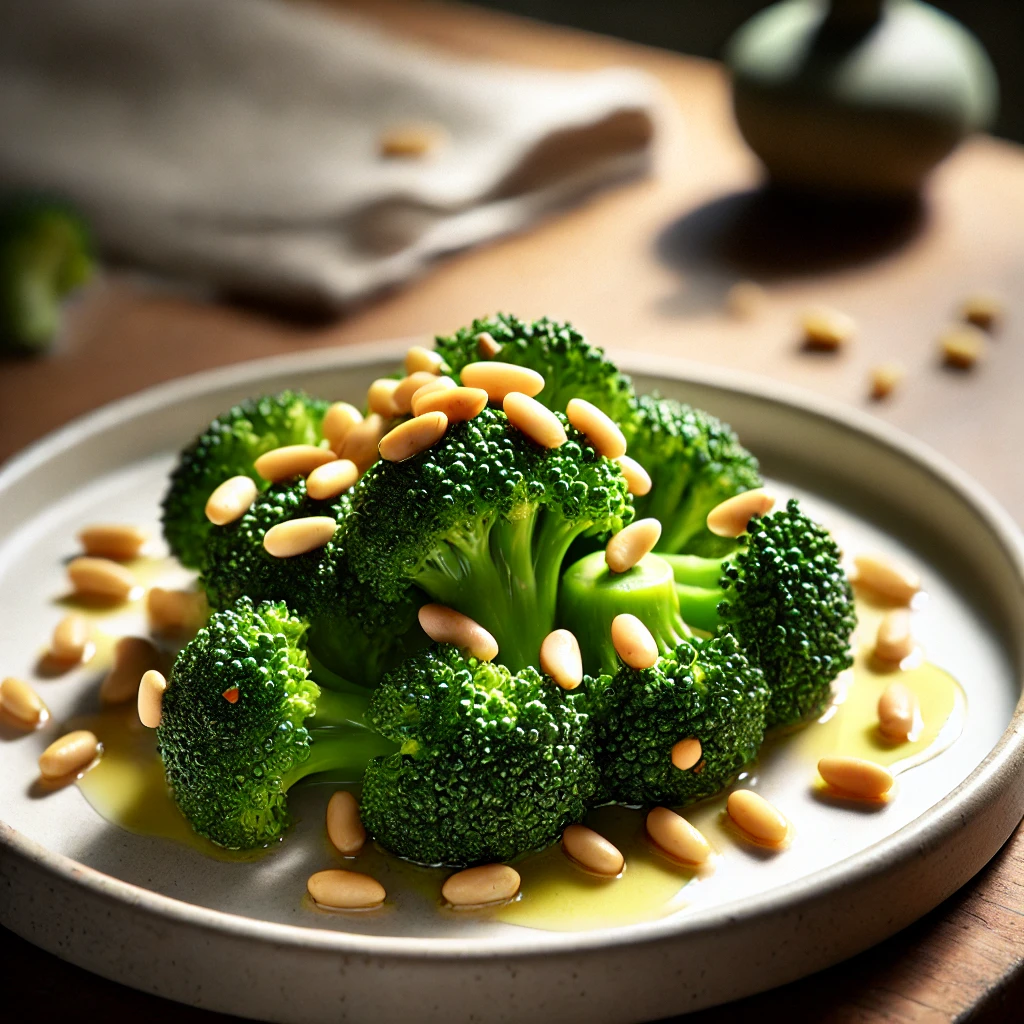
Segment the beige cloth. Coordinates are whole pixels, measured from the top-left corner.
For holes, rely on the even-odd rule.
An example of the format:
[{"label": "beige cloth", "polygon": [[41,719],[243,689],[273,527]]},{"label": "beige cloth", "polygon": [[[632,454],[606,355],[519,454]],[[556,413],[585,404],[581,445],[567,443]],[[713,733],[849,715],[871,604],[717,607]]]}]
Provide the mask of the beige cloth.
[{"label": "beige cloth", "polygon": [[[463,62],[390,38],[354,18],[271,0],[16,0],[0,4],[0,187],[44,187],[78,203],[107,252],[179,276],[274,298],[345,304],[415,275],[434,256],[518,229],[600,185],[645,171],[648,161],[655,91],[649,80],[629,70],[567,73]],[[381,134],[396,126],[423,122],[444,126],[447,139],[421,160],[381,157]]]}]

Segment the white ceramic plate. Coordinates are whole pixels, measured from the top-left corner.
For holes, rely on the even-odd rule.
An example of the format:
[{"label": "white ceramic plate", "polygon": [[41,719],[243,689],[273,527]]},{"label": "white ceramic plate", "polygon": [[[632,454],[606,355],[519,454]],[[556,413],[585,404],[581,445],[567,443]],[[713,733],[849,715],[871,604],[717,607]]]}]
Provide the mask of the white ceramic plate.
[{"label": "white ceramic plate", "polygon": [[[76,963],[130,985],[213,1009],[281,1021],[452,1019],[638,1021],[696,1008],[786,982],[850,955],[903,927],[949,895],[989,860],[1024,813],[1024,788],[1015,783],[1022,756],[1018,706],[1024,631],[1024,545],[1009,519],[961,472],[874,420],[775,385],[698,368],[648,364],[626,357],[640,390],[658,390],[712,410],[735,426],[780,495],[795,494],[833,529],[847,550],[881,550],[913,564],[923,576],[928,599],[915,614],[915,628],[929,659],[960,680],[968,702],[961,735],[944,753],[900,775],[893,800],[869,811],[820,799],[813,786],[814,744],[799,737],[775,745],[748,780],[786,812],[795,827],[791,847],[770,857],[729,839],[707,810],[702,820],[719,849],[715,872],[697,880],[655,878],[674,898],[650,920],[627,888],[615,907],[576,892],[574,917],[531,917],[528,872],[522,904],[511,913],[455,914],[438,909],[434,874],[409,887],[409,871],[372,852],[370,864],[393,896],[383,913],[325,915],[302,897],[307,874],[338,863],[323,838],[322,815],[330,787],[308,785],[293,796],[298,825],[282,845],[253,863],[216,860],[168,839],[126,832],[100,817],[75,786],[44,794],[34,784],[37,755],[67,719],[93,709],[100,662],[37,684],[55,717],[48,729],[25,737],[8,729],[0,743],[0,920],[30,940]],[[0,473],[0,665],[3,674],[31,675],[51,629],[64,610],[54,599],[66,591],[62,562],[75,552],[74,534],[86,522],[111,519],[154,524],[172,455],[222,409],[252,394],[294,385],[328,397],[359,401],[371,379],[392,367],[401,345],[302,355],[240,366],[161,386],[91,414],[30,449]],[[143,628],[137,606],[102,627],[115,633]],[[640,884],[640,865],[621,883]]]}]

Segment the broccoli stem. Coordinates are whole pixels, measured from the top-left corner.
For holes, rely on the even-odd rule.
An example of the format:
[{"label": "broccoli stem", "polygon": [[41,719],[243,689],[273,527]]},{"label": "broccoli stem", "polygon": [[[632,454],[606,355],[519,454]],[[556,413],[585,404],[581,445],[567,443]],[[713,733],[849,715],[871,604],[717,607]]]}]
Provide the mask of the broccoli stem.
[{"label": "broccoli stem", "polygon": [[660,556],[671,566],[676,585],[676,590],[683,619],[692,627],[709,632],[714,632],[722,622],[717,608],[726,596],[718,582],[722,579],[724,566],[728,564],[728,560],[720,558],[706,558],[693,555],[665,555]]},{"label": "broccoli stem", "polygon": [[365,715],[370,703],[370,693],[366,691],[362,692],[341,692],[333,690],[322,690],[317,700],[313,723],[314,728],[348,725],[366,726]]},{"label": "broccoli stem", "polygon": [[282,776],[281,786],[283,792],[302,779],[311,775],[330,771],[339,783],[360,782],[367,764],[375,757],[392,754],[397,749],[397,745],[365,727],[341,726],[310,729],[312,740],[309,757]]}]

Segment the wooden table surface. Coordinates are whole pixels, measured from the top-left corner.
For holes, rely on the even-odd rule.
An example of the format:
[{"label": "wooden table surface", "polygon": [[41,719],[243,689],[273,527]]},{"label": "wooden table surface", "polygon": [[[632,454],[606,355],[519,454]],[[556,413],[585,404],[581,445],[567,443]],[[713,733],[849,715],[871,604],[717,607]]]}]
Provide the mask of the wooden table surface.
[{"label": "wooden table surface", "polygon": [[[602,346],[682,357],[779,378],[871,412],[928,443],[968,470],[1024,522],[1024,477],[1018,455],[1024,435],[1024,403],[1018,398],[1024,367],[1024,150],[986,137],[968,142],[936,172],[922,207],[884,217],[797,208],[758,190],[759,171],[731,124],[726,76],[716,64],[470,8],[391,0],[357,0],[345,4],[397,32],[458,54],[564,68],[630,65],[654,75],[665,91],[652,177],[604,193],[522,235],[449,258],[419,280],[328,325],[297,324],[238,307],[189,300],[124,275],[109,275],[73,304],[59,349],[48,359],[0,363],[0,459],[73,417],[144,386],[204,368],[302,349],[445,331],[495,309],[570,319]],[[687,1019],[706,1024],[779,1017],[843,1023],[1024,1020],[1024,835],[1020,830],[977,878],[928,917],[868,953],[800,983]],[[152,1020],[213,1021],[219,1016],[170,1004],[86,974],[0,932],[0,971],[32,991],[36,1020],[87,1004],[113,1021],[136,1013]],[[961,374],[941,367],[935,341],[965,295],[978,288],[996,291],[1007,300],[1006,320],[977,369]],[[857,319],[857,338],[840,355],[811,355],[800,350],[795,318],[812,303],[834,304]],[[894,359],[908,369],[903,387],[885,403],[871,404],[866,393],[869,368]],[[723,308],[730,285],[746,278],[762,284],[766,295],[749,320],[732,319]]]}]

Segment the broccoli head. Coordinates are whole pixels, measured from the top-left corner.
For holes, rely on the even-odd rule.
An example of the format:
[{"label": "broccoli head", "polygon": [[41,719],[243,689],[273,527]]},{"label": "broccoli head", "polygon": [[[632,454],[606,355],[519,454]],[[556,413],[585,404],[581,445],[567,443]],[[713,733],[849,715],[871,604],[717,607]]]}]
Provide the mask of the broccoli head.
[{"label": "broccoli head", "polygon": [[651,477],[652,487],[647,495],[635,498],[637,516],[658,518],[664,530],[655,549],[659,552],[691,552],[708,555],[724,554],[733,547],[731,542],[715,536],[706,527],[706,515],[718,504],[738,493],[758,487],[763,483],[756,459],[739,442],[734,432],[710,414],[670,399],[642,396],[635,400],[631,414],[619,422],[629,446],[629,454],[645,468]]},{"label": "broccoli head", "polygon": [[[701,642],[682,641],[671,655],[664,656],[650,669],[636,670],[623,666],[613,678],[602,677],[593,688],[602,796],[616,802],[634,805],[680,805],[709,797],[728,785],[757,753],[763,740],[768,692],[762,672],[747,659],[735,637],[728,634]],[[696,738],[701,744],[700,761],[683,771],[672,763],[672,747],[681,739]]]},{"label": "broccoli head", "polygon": [[492,633],[499,644],[498,660],[515,671],[537,662],[541,641],[554,627],[559,579],[565,554],[577,536],[616,531],[632,518],[632,505],[619,465],[597,454],[581,433],[566,425],[568,441],[555,449],[542,448],[512,426],[502,412],[488,408],[471,421],[452,424],[443,438],[432,447],[401,463],[382,461],[370,469],[353,491],[345,541],[352,571],[385,601],[397,600],[413,583],[433,600],[469,615]]},{"label": "broccoli head", "polygon": [[254,462],[262,454],[277,447],[294,444],[320,444],[322,439],[321,424],[329,403],[300,392],[284,391],[278,394],[247,400],[216,418],[180,455],[163,502],[163,532],[173,554],[188,568],[202,569],[206,540],[212,527],[205,515],[205,505],[212,491],[232,476],[249,475],[262,487],[268,486],[254,471]]},{"label": "broccoli head", "polygon": [[771,693],[767,716],[769,726],[797,722],[820,711],[830,697],[831,685],[837,674],[851,665],[850,638],[856,623],[850,584],[841,566],[839,550],[829,533],[800,510],[798,502],[790,499],[786,508],[764,517],[753,517],[738,549],[723,560],[684,556],[664,556],[673,567],[682,616],[692,627],[732,632],[748,656],[762,668]]},{"label": "broccoli head", "polygon": [[587,400],[616,420],[628,416],[633,395],[632,383],[604,354],[602,350],[588,343],[582,335],[568,323],[559,323],[545,318],[529,323],[507,314],[480,319],[448,336],[440,336],[435,339],[435,348],[444,360],[449,372],[458,375],[465,365],[482,359],[477,340],[480,333],[487,333],[503,347],[495,359],[533,369],[543,375],[546,385],[536,399],[554,411],[564,412],[569,401],[575,397]]},{"label": "broccoli head", "polygon": [[377,840],[397,855],[420,863],[458,866],[504,860],[545,847],[556,840],[566,826],[581,820],[598,784],[584,692],[568,693],[530,667],[514,674],[503,666],[464,657],[452,646],[432,645],[388,674],[374,694],[367,719],[382,735],[400,745],[399,752],[374,759],[366,769],[360,806],[364,822]]},{"label": "broccoli head", "polygon": [[166,777],[176,803],[197,833],[226,848],[243,849],[264,845],[279,837],[288,824],[286,793],[293,784],[309,774],[330,770],[358,782],[369,759],[395,749],[362,723],[369,699],[364,694],[324,691],[311,679],[305,649],[306,623],[281,603],[255,604],[243,597],[232,608],[219,611],[176,658],[163,699],[163,711],[156,738]]}]

